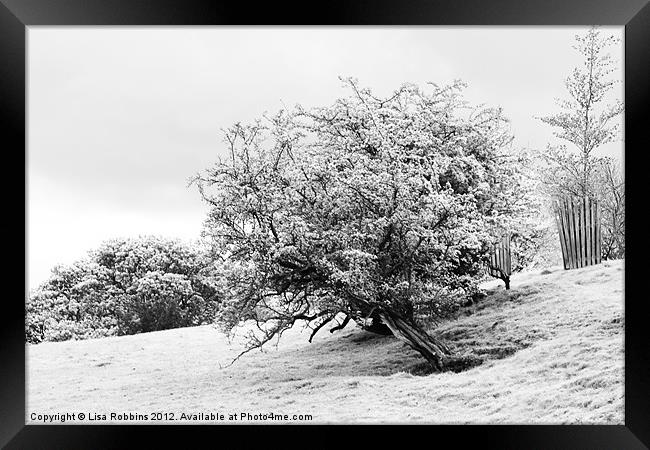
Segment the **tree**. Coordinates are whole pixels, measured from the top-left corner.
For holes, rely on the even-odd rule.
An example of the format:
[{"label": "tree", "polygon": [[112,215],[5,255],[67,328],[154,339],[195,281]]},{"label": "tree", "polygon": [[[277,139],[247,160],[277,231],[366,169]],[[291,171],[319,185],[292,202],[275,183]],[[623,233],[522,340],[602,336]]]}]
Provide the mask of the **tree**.
[{"label": "tree", "polygon": [[618,138],[619,125],[612,121],[623,112],[623,103],[617,100],[610,104],[605,104],[608,94],[618,81],[610,79],[614,68],[614,61],[607,51],[608,47],[619,42],[612,36],[603,36],[597,27],[593,27],[583,36],[575,35],[576,43],[573,48],[577,50],[584,59],[582,67],[576,67],[564,83],[570,98],[556,101],[563,111],[556,114],[540,118],[543,122],[556,128],[555,136],[572,144],[573,153],[564,145],[548,147],[543,157],[547,165],[544,169],[546,183],[551,194],[583,197],[598,195],[599,170],[602,170],[603,159],[593,154],[595,149]]},{"label": "tree", "polygon": [[195,182],[210,207],[204,231],[222,268],[223,302],[216,318],[226,332],[232,333],[243,324],[249,323],[247,351],[261,346],[302,320],[312,328],[312,337],[328,323],[336,324],[330,331],[343,328],[352,320],[367,330],[396,336],[418,351],[437,370],[453,358],[447,345],[424,331],[423,320],[443,316],[446,306],[456,304],[477,291],[477,280],[482,276],[491,243],[498,238],[499,232],[517,223],[517,215],[529,210],[515,155],[509,154],[510,135],[500,109],[469,106],[461,97],[462,82],[441,87],[431,83],[425,91],[414,85],[404,85],[387,98],[379,98],[350,78],[344,81],[351,94],[327,106],[308,110],[299,106],[247,125],[238,123],[224,132],[227,156],[218,160],[214,167],[196,176]]},{"label": "tree", "polygon": [[129,334],[195,325],[212,321],[218,304],[215,287],[212,281],[211,266],[203,251],[175,240],[152,237],[141,237],[137,239],[115,239],[105,242],[97,249],[90,251],[88,257],[67,266],[55,267],[50,278],[35,290],[28,300],[26,307],[27,342],[55,341]]},{"label": "tree", "polygon": [[603,158],[599,174],[599,179],[597,183],[598,191],[597,197],[601,199],[601,207],[602,241],[601,246],[603,259],[619,259],[624,257],[625,253],[625,191],[623,174],[619,163],[611,158]]},{"label": "tree", "polygon": [[584,36],[576,36],[575,48],[584,58],[583,67],[575,69],[565,83],[569,96],[569,100],[558,100],[558,104],[565,111],[540,119],[544,122],[556,128],[556,136],[572,144],[568,149],[565,145],[548,147],[542,156],[545,163],[541,173],[548,192],[552,197],[594,197],[600,202],[602,215],[602,255],[604,259],[624,257],[625,249],[624,210],[624,183],[620,168],[613,159],[594,155],[595,149],[618,138],[619,134],[619,125],[613,122],[624,110],[623,102],[617,100],[612,103],[606,103],[608,95],[618,81],[610,78],[615,65],[607,49],[619,41],[610,36],[604,36],[596,27],[592,27]]}]

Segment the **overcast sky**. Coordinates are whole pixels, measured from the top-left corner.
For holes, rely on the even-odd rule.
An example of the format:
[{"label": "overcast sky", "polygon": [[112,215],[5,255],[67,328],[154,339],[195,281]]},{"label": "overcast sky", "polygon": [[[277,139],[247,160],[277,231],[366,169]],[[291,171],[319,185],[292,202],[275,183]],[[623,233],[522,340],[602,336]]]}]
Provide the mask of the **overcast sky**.
[{"label": "overcast sky", "polygon": [[[143,27],[28,27],[28,276],[30,289],[43,282],[56,263],[71,263],[108,238],[155,234],[191,240],[198,238],[206,210],[196,189],[187,187],[188,178],[212,164],[224,149],[219,129],[298,103],[307,106],[328,104],[344,93],[338,76],[352,76],[379,94],[387,95],[403,83],[449,82],[458,77],[469,84],[464,95],[473,102],[502,107],[511,123],[516,145],[541,148],[554,141],[551,129],[533,117],[558,111],[553,98],[565,96],[564,80],[581,59],[572,47],[574,34],[584,32],[587,28],[561,27],[210,27],[181,28]],[[619,62],[615,76],[622,80],[623,42],[611,52]],[[599,153],[622,157],[622,141],[601,149]],[[622,39],[622,26],[603,30]],[[616,97],[623,99],[623,83],[616,87]]]}]

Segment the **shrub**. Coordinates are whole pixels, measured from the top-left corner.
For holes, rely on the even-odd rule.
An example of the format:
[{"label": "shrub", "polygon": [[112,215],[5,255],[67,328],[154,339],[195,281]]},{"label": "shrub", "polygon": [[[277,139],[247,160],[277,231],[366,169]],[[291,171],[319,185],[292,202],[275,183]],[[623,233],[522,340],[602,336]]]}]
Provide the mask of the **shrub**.
[{"label": "shrub", "polygon": [[177,241],[154,237],[141,237],[137,239],[116,239],[105,242],[97,249],[90,252],[88,257],[69,266],[54,267],[50,278],[35,290],[28,300],[26,307],[26,340],[31,343],[91,338],[139,333],[208,323],[213,320],[217,305],[216,291],[213,286],[211,268],[206,255],[201,250]]}]

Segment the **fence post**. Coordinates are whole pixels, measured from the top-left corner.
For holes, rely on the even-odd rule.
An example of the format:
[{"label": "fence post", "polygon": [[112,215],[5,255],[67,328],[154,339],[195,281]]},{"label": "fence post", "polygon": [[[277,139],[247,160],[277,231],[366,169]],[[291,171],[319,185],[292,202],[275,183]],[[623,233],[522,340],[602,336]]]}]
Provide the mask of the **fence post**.
[{"label": "fence post", "polygon": [[600,211],[599,204],[596,200],[595,204],[596,218],[596,227],[595,225],[596,233],[596,256],[597,260],[596,264],[599,264],[601,261],[601,236],[600,215]]},{"label": "fence post", "polygon": [[555,199],[554,204],[554,216],[556,224],[558,231],[559,238],[562,255],[564,270],[568,269],[567,249],[566,248],[564,236],[564,228],[561,216],[561,211],[559,201]]}]

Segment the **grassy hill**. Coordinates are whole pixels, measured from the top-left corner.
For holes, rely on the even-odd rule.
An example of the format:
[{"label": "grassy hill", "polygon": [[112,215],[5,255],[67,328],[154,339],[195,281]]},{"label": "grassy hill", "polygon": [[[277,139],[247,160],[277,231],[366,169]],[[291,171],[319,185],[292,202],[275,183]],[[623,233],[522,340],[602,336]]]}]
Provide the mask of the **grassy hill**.
[{"label": "grassy hill", "polygon": [[[173,413],[178,420],[183,412],[225,414],[241,413],[312,414],[311,423],[455,423],[622,424],[624,420],[624,378],[623,261],[615,261],[569,272],[558,268],[512,276],[512,289],[506,292],[497,280],[486,285],[491,295],[474,305],[462,309],[456,319],[445,322],[432,332],[446,339],[457,352],[482,356],[483,364],[459,373],[426,374],[419,355],[394,338],[369,334],[352,325],[332,335],[323,330],[308,344],[309,330],[295,328],[286,333],[278,345],[246,355],[232,365],[221,369],[242,349],[236,344],[229,345],[224,336],[211,326],[180,329],[130,336],[27,346],[27,421],[32,424],[31,414],[84,412],[87,416],[83,423],[110,423],[110,413],[129,414]],[[106,414],[107,422],[89,422],[93,415]]]}]

